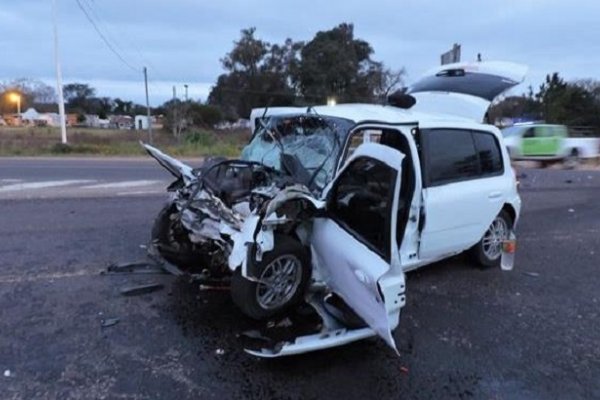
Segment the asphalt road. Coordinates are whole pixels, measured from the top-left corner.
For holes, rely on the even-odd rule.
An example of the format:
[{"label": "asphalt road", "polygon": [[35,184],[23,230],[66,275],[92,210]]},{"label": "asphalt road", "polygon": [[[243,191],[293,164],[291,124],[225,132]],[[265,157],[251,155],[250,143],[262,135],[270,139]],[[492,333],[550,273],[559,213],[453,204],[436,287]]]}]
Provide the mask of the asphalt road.
[{"label": "asphalt road", "polygon": [[[161,399],[209,398],[358,399],[372,398],[433,399],[600,399],[600,172],[522,170],[523,213],[518,230],[519,246],[514,272],[474,269],[462,255],[408,274],[407,301],[395,336],[401,356],[394,355],[380,340],[370,340],[331,350],[278,360],[260,360],[243,353],[238,333],[256,326],[233,307],[226,291],[201,291],[186,280],[163,275],[100,275],[108,263],[143,259],[152,221],[165,199],[165,194],[119,194],[122,187],[84,196],[57,191],[48,187],[15,189],[0,200],[0,399],[106,398]],[[16,161],[0,160],[0,178],[24,181],[93,180],[103,182],[170,181],[157,165],[136,161],[91,162],[85,167],[63,161],[49,162],[43,170],[29,170]],[[123,297],[118,290],[133,283],[163,282],[164,290],[135,297]],[[101,328],[101,320],[119,318],[117,325]]]},{"label": "asphalt road", "polygon": [[[142,195],[161,194],[173,177],[154,160],[150,157],[142,158],[6,158],[0,159],[0,199],[8,199],[70,197],[78,198],[85,197],[101,197],[105,196],[138,194]],[[185,160],[193,166],[199,165],[200,160],[196,159]]]}]

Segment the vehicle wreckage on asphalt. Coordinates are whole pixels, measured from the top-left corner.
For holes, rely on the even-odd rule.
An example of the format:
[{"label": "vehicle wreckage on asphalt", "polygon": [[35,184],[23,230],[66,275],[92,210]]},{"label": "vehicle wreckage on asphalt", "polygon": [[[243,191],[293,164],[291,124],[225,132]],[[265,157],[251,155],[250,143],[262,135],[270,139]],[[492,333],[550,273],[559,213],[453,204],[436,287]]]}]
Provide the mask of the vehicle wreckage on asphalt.
[{"label": "vehicle wreckage on asphalt", "polygon": [[[322,331],[288,340],[273,347],[246,350],[256,356],[273,357],[295,354],[341,345],[378,334],[395,350],[392,332],[399,323],[400,311],[405,303],[405,272],[467,250],[483,266],[499,266],[506,251],[514,251],[514,230],[521,206],[516,181],[500,132],[495,127],[481,123],[492,99],[523,80],[526,68],[510,63],[491,62],[454,64],[437,68],[399,96],[391,97],[389,105],[348,104],[302,108],[274,108],[253,110],[254,134],[238,160],[210,158],[197,170],[144,143],[147,152],[178,179],[169,187],[171,198],[156,220],[152,240],[159,253],[170,263],[206,284],[230,282],[233,301],[246,315],[259,320],[277,317],[306,300],[322,319]],[[502,269],[512,269],[512,263],[505,261]]]}]

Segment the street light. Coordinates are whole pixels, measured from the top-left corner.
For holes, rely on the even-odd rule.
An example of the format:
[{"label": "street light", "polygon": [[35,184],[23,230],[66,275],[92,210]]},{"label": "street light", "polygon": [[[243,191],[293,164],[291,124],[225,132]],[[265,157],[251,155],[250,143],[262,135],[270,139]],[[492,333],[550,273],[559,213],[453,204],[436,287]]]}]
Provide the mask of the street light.
[{"label": "street light", "polygon": [[17,113],[20,118],[21,112],[21,96],[19,93],[13,92],[9,94],[9,100],[16,103],[17,105]]}]

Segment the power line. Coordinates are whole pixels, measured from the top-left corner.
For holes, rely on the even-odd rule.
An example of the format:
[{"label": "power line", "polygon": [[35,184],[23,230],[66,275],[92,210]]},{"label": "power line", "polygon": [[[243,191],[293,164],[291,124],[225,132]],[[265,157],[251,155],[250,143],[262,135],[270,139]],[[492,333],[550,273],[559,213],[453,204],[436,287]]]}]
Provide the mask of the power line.
[{"label": "power line", "polygon": [[[126,34],[118,27],[108,21],[99,6],[99,3],[93,0],[82,0],[82,4],[86,7],[90,17],[96,21],[98,28],[104,32],[106,38],[113,46],[119,52],[124,55],[127,54],[131,56],[138,62],[142,65],[147,66],[149,70],[153,71],[154,76],[165,82],[171,81],[165,77],[165,76],[140,50],[140,46],[136,44],[134,39],[130,35]],[[161,91],[152,81],[148,80],[148,84],[152,90],[156,93]],[[129,61],[132,58],[128,57]],[[136,54],[131,51],[134,50]]]},{"label": "power line", "polygon": [[[146,65],[154,71],[154,75],[157,76],[164,81],[170,81],[164,77],[166,76],[140,51],[140,48],[130,36],[125,34],[116,26],[107,22],[107,20],[99,10],[98,3],[93,0],[84,0],[89,11],[91,11],[96,20],[102,23],[104,29],[107,33],[113,43],[123,51],[127,51],[124,46],[120,46],[115,37],[118,37],[125,41],[126,45],[134,50],[142,64]],[[110,27],[117,29],[119,35],[114,35]]]},{"label": "power line", "polygon": [[[95,20],[98,26],[105,34],[108,40],[113,44],[116,49],[122,53],[126,52],[125,47],[121,46],[115,36],[110,30],[107,23],[94,8],[92,0],[84,0],[82,4],[86,7],[88,12],[90,12],[90,17]],[[126,38],[126,35],[121,35],[121,37]]]},{"label": "power line", "polygon": [[133,71],[139,74],[140,69],[134,67],[129,63],[125,59],[113,46],[99,28],[94,20],[82,4],[80,0],[75,0],[78,6],[84,14],[86,18],[91,24],[94,28],[97,33],[110,50],[115,54],[122,63]]}]

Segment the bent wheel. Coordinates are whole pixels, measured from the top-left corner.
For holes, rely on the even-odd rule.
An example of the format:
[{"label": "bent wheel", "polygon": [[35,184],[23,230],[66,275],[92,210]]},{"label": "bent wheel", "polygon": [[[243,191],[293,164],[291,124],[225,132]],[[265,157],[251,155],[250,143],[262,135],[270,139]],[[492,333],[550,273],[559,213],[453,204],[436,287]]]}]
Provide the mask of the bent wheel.
[{"label": "bent wheel", "polygon": [[169,203],[160,211],[154,223],[152,230],[152,241],[163,258],[169,262],[185,270],[192,269],[197,266],[202,264],[203,259],[195,245],[189,240],[185,231],[178,218],[178,212],[175,204]]}]

